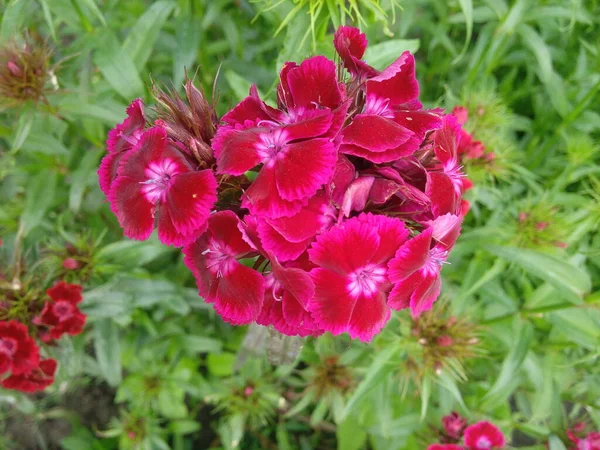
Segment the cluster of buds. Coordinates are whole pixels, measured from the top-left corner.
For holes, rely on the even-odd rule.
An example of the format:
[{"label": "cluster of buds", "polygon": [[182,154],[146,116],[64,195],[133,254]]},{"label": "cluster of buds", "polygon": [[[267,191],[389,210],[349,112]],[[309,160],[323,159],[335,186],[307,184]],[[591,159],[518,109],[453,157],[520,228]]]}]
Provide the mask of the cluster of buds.
[{"label": "cluster of buds", "polygon": [[36,42],[28,38],[22,45],[12,41],[0,48],[0,105],[7,107],[17,106],[29,102],[37,103],[44,98],[46,90],[46,84],[51,72],[49,63],[50,51],[45,44]]},{"label": "cluster of buds", "polygon": [[54,377],[57,367],[57,360],[43,357],[37,340],[45,344],[51,344],[66,334],[73,336],[81,333],[86,321],[86,317],[77,306],[82,300],[82,286],[61,281],[46,291],[47,297],[40,300],[38,295],[25,295],[8,288],[0,290],[1,297],[0,314],[0,382],[3,387],[30,393],[43,390],[54,382]]},{"label": "cluster of buds", "polygon": [[574,444],[569,450],[600,450],[600,432],[596,431],[585,434],[585,423],[582,422],[577,424],[566,432],[568,439]]},{"label": "cluster of buds", "polygon": [[427,450],[478,450],[501,449],[505,448],[506,442],[504,435],[496,426],[489,422],[483,421],[467,426],[467,420],[463,418],[456,412],[452,412],[450,415],[443,417],[442,421],[444,429],[441,434],[440,439],[443,443],[433,444],[429,446]]},{"label": "cluster of buds", "polygon": [[[494,152],[486,152],[486,148],[483,142],[474,139],[474,135],[468,132],[463,128],[461,131],[461,136],[458,151],[463,160],[482,164],[490,163],[495,160],[495,156]],[[460,125],[465,125],[468,120],[468,111],[466,107],[462,106],[457,106],[452,110],[452,114],[456,119]]]},{"label": "cluster of buds", "polygon": [[438,374],[445,370],[449,371],[459,378],[464,377],[463,373],[456,373],[457,368],[461,367],[464,361],[477,355],[479,340],[477,336],[477,327],[464,318],[448,317],[446,312],[448,303],[444,302],[438,307],[410,321],[411,334],[417,341],[419,345],[419,350],[418,354],[409,353],[407,363],[409,370],[415,372],[417,380],[432,372]]},{"label": "cluster of buds", "polygon": [[535,248],[542,247],[549,247],[566,248],[568,245],[565,241],[567,234],[568,227],[564,220],[559,208],[544,201],[540,201],[532,205],[528,203],[518,214],[518,219],[515,225],[514,233],[516,242],[519,246]]},{"label": "cluster of buds", "polygon": [[189,80],[186,84],[187,102],[161,91],[157,96],[158,119],[148,127],[142,101],[136,99],[127,110],[128,118],[108,134],[108,152],[99,169],[100,185],[127,237],[141,240],[149,238],[156,226],[160,242],[183,248],[184,261],[195,277],[200,295],[231,325],[254,323],[273,327],[282,334],[299,336],[346,333],[367,343],[382,330],[394,310],[409,308],[415,317],[432,307],[441,290],[441,270],[459,234],[466,203],[461,199],[467,185],[459,163],[460,123],[439,109],[425,110],[419,100],[414,57],[407,51],[381,73],[362,60],[367,44],[366,36],[354,27],[339,27],[333,42],[341,60],[339,65],[320,55],[299,63],[287,62],[280,72],[276,109],[260,99],[256,87],[250,88],[250,95],[217,121],[214,110]]}]

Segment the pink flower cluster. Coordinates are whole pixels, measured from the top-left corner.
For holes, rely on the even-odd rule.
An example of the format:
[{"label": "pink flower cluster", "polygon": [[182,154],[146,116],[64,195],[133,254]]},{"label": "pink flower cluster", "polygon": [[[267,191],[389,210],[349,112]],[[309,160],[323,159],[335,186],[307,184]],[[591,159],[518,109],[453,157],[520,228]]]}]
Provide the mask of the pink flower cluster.
[{"label": "pink flower cluster", "polygon": [[456,118],[439,109],[427,110],[420,104],[414,57],[407,51],[381,72],[369,66],[362,58],[368,43],[363,33],[352,27],[339,27],[333,42],[342,62],[338,64],[322,56],[285,64],[280,73],[276,108],[263,102],[254,86],[247,97],[221,118],[210,141],[211,159],[199,159],[191,144],[170,134],[161,119],[148,129],[141,101],[135,100],[128,110],[128,118],[108,134],[108,152],[99,169],[100,185],[126,235],[135,239],[148,239],[156,223],[159,239],[166,245],[183,246],[184,262],[194,275],[200,295],[228,322],[235,325],[257,322],[289,335],[347,334],[367,342],[385,326],[393,310],[409,308],[415,316],[431,308],[440,293],[442,268],[458,236],[466,203],[461,197],[467,186],[457,153],[462,129]]},{"label": "pink flower cluster", "polygon": [[568,429],[566,433],[568,438],[575,446],[570,447],[570,450],[600,450],[600,432],[595,431],[585,434],[585,423],[578,423],[572,429]]},{"label": "pink flower cluster", "polygon": [[[42,359],[38,345],[35,340],[29,333],[27,326],[16,320],[0,321],[0,377],[8,373],[9,376],[1,380],[2,387],[30,393],[43,390],[54,382],[54,376],[57,366],[57,361],[51,358]],[[82,332],[86,317],[76,306],[82,299],[81,293],[82,287],[78,285],[65,283],[61,281],[45,292],[49,297],[41,313],[33,319],[32,324],[36,326],[35,333],[43,342],[50,343],[55,339],[59,339],[63,334],[76,335]]]},{"label": "pink flower cluster", "polygon": [[[492,423],[485,421],[478,422],[472,425],[467,426],[467,421],[454,411],[453,413],[443,418],[442,421],[444,428],[444,441],[452,443],[430,445],[427,450],[476,450],[503,449],[506,444],[505,438],[501,431]],[[462,439],[464,444],[458,444]]]}]

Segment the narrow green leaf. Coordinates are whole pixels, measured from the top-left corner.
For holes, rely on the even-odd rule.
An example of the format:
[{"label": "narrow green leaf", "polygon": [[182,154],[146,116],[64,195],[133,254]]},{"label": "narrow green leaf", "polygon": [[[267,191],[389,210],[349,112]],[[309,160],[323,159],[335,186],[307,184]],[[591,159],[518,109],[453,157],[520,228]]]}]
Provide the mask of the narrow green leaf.
[{"label": "narrow green leaf", "polygon": [[390,363],[393,357],[397,356],[400,349],[398,344],[392,345],[384,349],[377,354],[373,362],[368,369],[365,378],[360,382],[347,404],[343,414],[341,420],[345,419],[351,411],[353,411],[360,400],[372,389],[388,375],[395,365]]},{"label": "narrow green leaf", "polygon": [[130,268],[142,266],[153,260],[164,253],[170,250],[155,240],[151,240],[141,242],[128,240],[124,240],[109,244],[101,249],[96,255],[97,260],[103,262],[108,262],[117,263]]},{"label": "narrow green leaf", "polygon": [[131,29],[123,44],[122,49],[131,59],[138,70],[142,69],[146,63],[152,52],[153,47],[165,22],[176,5],[171,0],[161,0],[154,3],[148,8]]},{"label": "narrow green leaf", "polygon": [[92,185],[96,185],[97,182],[94,176],[96,171],[98,162],[102,154],[102,152],[98,150],[89,150],[84,156],[78,168],[73,174],[69,196],[69,208],[76,213],[79,211],[86,187]]},{"label": "narrow green leaf", "polygon": [[412,39],[408,40],[404,39],[395,39],[393,40],[388,40],[368,47],[365,53],[364,59],[372,66],[381,70],[396,60],[401,53],[405,51],[409,51],[414,54],[418,51],[421,42],[417,39]]},{"label": "narrow green leaf", "polygon": [[248,96],[249,89],[252,83],[248,81],[244,78],[238,74],[231,70],[226,70],[224,74],[227,81],[230,87],[234,93],[238,101],[243,99]]},{"label": "narrow green leaf", "polygon": [[420,415],[421,420],[424,420],[427,414],[431,392],[431,377],[425,377],[422,383],[420,392],[421,400],[421,417]]},{"label": "narrow green leaf", "polygon": [[533,328],[528,322],[524,322],[521,326],[519,333],[509,353],[504,361],[499,375],[494,384],[482,400],[482,405],[487,408],[493,408],[506,401],[515,387],[516,374],[522,365],[533,339]]},{"label": "narrow green leaf", "polygon": [[48,0],[40,0],[44,16],[44,17],[49,28],[53,39],[56,40],[56,36],[55,29],[52,17],[51,11],[48,4]]},{"label": "narrow green leaf", "polygon": [[337,426],[336,434],[338,445],[338,450],[358,450],[363,449],[367,437],[367,433],[362,427],[354,415],[349,415],[346,419]]},{"label": "narrow green leaf", "polygon": [[472,0],[458,0],[462,11],[465,17],[466,30],[466,34],[465,41],[463,48],[459,55],[453,60],[453,63],[459,62],[457,61],[462,58],[466,51],[471,40],[473,27],[473,7]]},{"label": "narrow green leaf", "polygon": [[175,86],[179,86],[183,81],[186,67],[191,77],[195,69],[196,56],[200,45],[202,35],[199,21],[193,18],[184,17],[176,24],[175,37],[176,44],[173,50],[173,82]]},{"label": "narrow green leaf", "polygon": [[95,353],[101,373],[109,385],[114,386],[118,386],[121,381],[121,361],[120,356],[119,333],[117,325],[110,319],[98,320],[94,325],[94,345]]},{"label": "narrow green leaf", "polygon": [[276,432],[277,446],[278,450],[293,450],[293,448],[290,441],[290,437],[285,425],[285,422],[280,422],[277,426]]},{"label": "narrow green leaf", "polygon": [[566,446],[564,444],[559,437],[555,435],[551,435],[548,440],[548,446],[549,450],[567,450]]},{"label": "narrow green leaf", "polygon": [[57,181],[57,176],[55,172],[49,171],[45,171],[37,174],[29,183],[23,212],[20,218],[20,230],[24,237],[33,229],[41,223],[47,210],[52,204]]},{"label": "narrow green leaf", "polygon": [[13,140],[12,142],[11,151],[15,152],[19,150],[27,139],[30,133],[32,127],[33,119],[32,114],[22,114],[19,118]]},{"label": "narrow green leaf", "polygon": [[534,250],[503,246],[486,246],[486,249],[497,256],[520,266],[528,272],[548,282],[567,294],[567,299],[575,303],[582,303],[582,296],[591,290],[591,281],[589,275],[581,269],[565,261],[548,254],[542,253]]},{"label": "narrow green leaf", "polygon": [[130,55],[124,50],[120,46],[115,36],[109,33],[105,33],[103,37],[103,45],[95,52],[94,61],[105,78],[114,90],[128,102],[132,99],[141,95],[144,91],[144,86],[137,69]]},{"label": "narrow green leaf", "polygon": [[85,8],[92,12],[93,15],[101,22],[103,26],[107,25],[106,21],[101,11],[97,5],[94,0],[73,0],[78,3],[79,7],[83,9]]}]

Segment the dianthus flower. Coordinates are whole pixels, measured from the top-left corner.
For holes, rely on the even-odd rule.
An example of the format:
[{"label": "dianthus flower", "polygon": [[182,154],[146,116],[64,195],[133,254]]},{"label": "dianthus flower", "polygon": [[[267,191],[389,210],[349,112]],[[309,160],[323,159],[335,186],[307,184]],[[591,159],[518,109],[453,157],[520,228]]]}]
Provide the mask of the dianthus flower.
[{"label": "dianthus flower", "polygon": [[74,284],[68,284],[62,281],[49,288],[46,292],[50,299],[46,302],[42,311],[39,316],[35,318],[33,322],[37,325],[45,326],[49,333],[41,334],[42,340],[48,342],[54,339],[59,339],[64,333],[73,336],[81,333],[86,321],[86,315],[81,312],[77,306],[83,299],[81,294],[82,290],[82,286]]},{"label": "dianthus flower", "polygon": [[465,450],[463,446],[452,444],[432,444],[426,449],[429,450]]},{"label": "dianthus flower", "polygon": [[505,444],[505,438],[501,431],[496,426],[489,422],[485,421],[481,421],[466,428],[464,432],[464,442],[466,447],[470,450],[477,450],[500,449],[504,448]]},{"label": "dianthus flower", "polygon": [[3,388],[17,390],[28,393],[31,393],[43,390],[54,382],[54,377],[57,366],[57,361],[50,358],[40,361],[38,365],[28,372],[17,375],[13,373],[11,376],[5,379],[1,383]]},{"label": "dianthus flower", "polygon": [[164,244],[183,246],[184,262],[193,273],[200,294],[227,322],[237,325],[255,322],[289,335],[316,336],[326,331],[336,334],[346,333],[365,342],[381,331],[395,309],[410,308],[415,316],[430,308],[440,292],[442,267],[458,236],[465,207],[461,194],[468,188],[459,163],[458,150],[461,128],[457,121],[439,109],[425,110],[420,102],[414,57],[407,51],[381,72],[363,60],[368,40],[357,28],[339,27],[333,42],[347,71],[322,55],[298,63],[286,62],[279,74],[276,107],[264,102],[253,85],[248,96],[218,120],[213,108],[208,106],[202,93],[186,82],[189,107],[173,93],[158,91],[159,119],[146,130],[140,103],[129,108],[129,118],[110,133],[124,153],[104,181],[111,206],[127,236],[137,239],[148,239],[157,221],[158,237]]},{"label": "dianthus flower", "polygon": [[11,372],[13,376],[18,376],[29,372],[35,368],[38,364],[40,359],[39,350],[34,340],[29,334],[27,327],[23,324],[15,320],[6,321],[0,322],[0,375]]}]

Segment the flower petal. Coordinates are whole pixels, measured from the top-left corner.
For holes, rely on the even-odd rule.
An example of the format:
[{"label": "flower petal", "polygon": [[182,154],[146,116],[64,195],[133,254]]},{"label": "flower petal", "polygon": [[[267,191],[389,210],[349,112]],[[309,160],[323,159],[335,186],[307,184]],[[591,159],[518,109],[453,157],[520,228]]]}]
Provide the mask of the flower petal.
[{"label": "flower petal", "polygon": [[299,66],[290,68],[287,72],[287,82],[293,101],[294,106],[299,107],[308,107],[315,104],[333,109],[337,108],[342,102],[342,94],[337,80],[335,63],[323,56],[316,56],[305,60]]},{"label": "flower petal", "polygon": [[391,317],[391,313],[389,308],[386,303],[386,296],[382,293],[378,293],[371,297],[360,297],[356,300],[355,304],[348,327],[348,331],[351,338],[357,338],[364,342],[370,342],[374,335],[380,332]]},{"label": "flower petal", "polygon": [[240,130],[222,129],[218,131],[214,139],[220,143],[218,147],[215,147],[215,155],[217,159],[217,173],[233,175],[241,175],[261,163],[262,159],[256,146],[260,143],[259,135],[266,130],[263,128],[250,128],[252,129]]},{"label": "flower petal", "polygon": [[267,222],[263,220],[258,223],[258,232],[261,241],[266,251],[271,252],[282,262],[294,260],[300,256],[308,247],[312,239],[307,239],[295,242],[291,242],[283,236]]},{"label": "flower petal", "polygon": [[133,145],[132,141],[137,140],[138,136],[143,130],[145,126],[145,119],[142,100],[138,98],[131,103],[126,110],[127,118],[108,133],[107,146],[108,152],[114,154],[129,150]]},{"label": "flower petal", "polygon": [[372,261],[377,264],[389,261],[396,254],[399,247],[407,241],[409,233],[401,219],[368,213],[358,216],[359,220],[376,230],[379,237],[380,241],[377,251],[372,257]]},{"label": "flower petal", "polygon": [[308,309],[319,326],[327,331],[331,332],[334,336],[348,331],[349,327],[349,323],[355,306],[356,300],[347,294],[347,279],[343,276],[326,269],[318,268],[311,271],[311,276],[315,285],[315,295],[308,305]]},{"label": "flower petal", "polygon": [[415,76],[415,64],[413,55],[406,50],[400,57],[378,75],[367,81],[367,96],[374,96],[378,98],[389,99],[392,106],[408,103],[418,98],[419,92],[419,86]]},{"label": "flower petal", "polygon": [[264,297],[265,285],[263,276],[258,272],[239,263],[235,263],[229,273],[218,279],[218,287],[216,292],[214,305],[215,309],[222,317],[225,321],[235,325],[249,324],[256,320],[261,310]]},{"label": "flower petal", "polygon": [[385,117],[375,115],[359,114],[353,120],[342,132],[342,144],[352,145],[360,147],[376,153],[382,152],[396,148],[407,141],[414,134],[410,130]]},{"label": "flower petal", "polygon": [[439,272],[435,273],[430,273],[428,272],[423,274],[422,280],[415,289],[411,297],[410,304],[412,315],[414,317],[418,317],[422,312],[430,310],[440,293],[441,287],[441,280]]},{"label": "flower petal", "polygon": [[111,204],[111,209],[115,214],[124,233],[128,237],[137,240],[144,240],[149,238],[154,228],[154,215],[155,206],[142,192],[142,185],[139,180],[124,176],[119,176],[112,184],[108,199]]},{"label": "flower petal", "polygon": [[420,234],[408,240],[399,248],[394,257],[388,264],[388,278],[394,283],[400,282],[408,277],[414,272],[422,267],[428,259],[432,236],[432,229],[428,228]]},{"label": "flower petal", "polygon": [[329,182],[333,174],[337,158],[335,145],[327,139],[312,139],[305,141],[286,145],[280,154],[284,153],[276,163],[274,167],[278,193],[283,199],[289,201],[302,200],[312,196],[325,184]]}]

